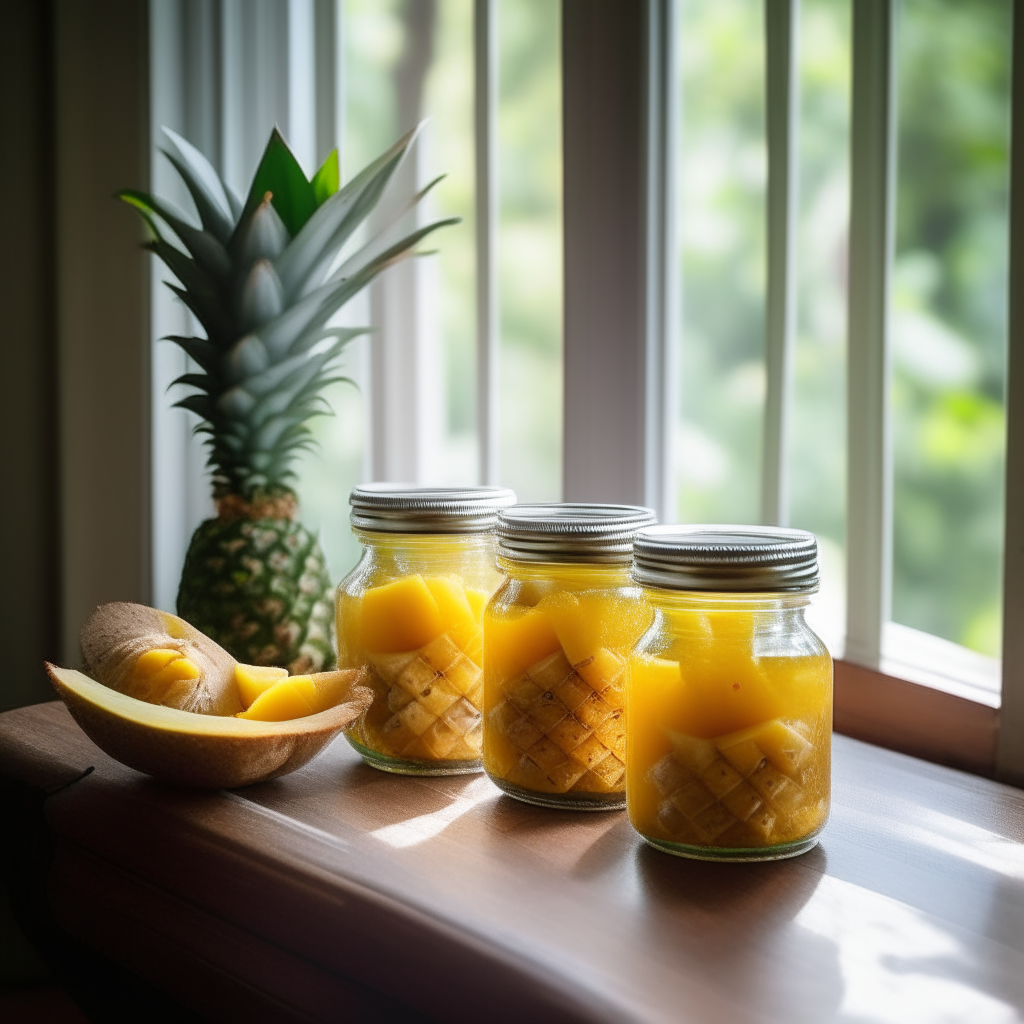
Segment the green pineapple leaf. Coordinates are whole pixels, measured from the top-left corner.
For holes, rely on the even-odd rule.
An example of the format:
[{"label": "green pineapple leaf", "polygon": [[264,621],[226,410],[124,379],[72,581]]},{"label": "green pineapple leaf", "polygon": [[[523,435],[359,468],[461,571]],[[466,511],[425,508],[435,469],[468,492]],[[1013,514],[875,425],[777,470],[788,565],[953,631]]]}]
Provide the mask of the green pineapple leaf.
[{"label": "green pineapple leaf", "polygon": [[141,191],[127,189],[117,193],[117,197],[141,214],[158,238],[162,236],[153,218],[157,216],[171,228],[200,267],[222,283],[231,273],[231,260],[226,250],[212,233],[196,228],[184,220],[183,216],[170,206]]},{"label": "green pineapple leaf", "polygon": [[318,283],[341,248],[374,207],[421,129],[417,126],[365,168],[321,206],[276,261],[276,267],[287,295],[298,299]]},{"label": "green pineapple leaf", "polygon": [[340,182],[338,155],[337,149],[333,149],[314,176],[311,182],[315,201],[317,207],[321,206],[327,199],[338,191]]},{"label": "green pineapple leaf", "polygon": [[222,356],[217,347],[207,339],[194,336],[188,337],[173,335],[166,335],[159,340],[169,340],[176,344],[204,370],[208,373],[218,374]]},{"label": "green pineapple leaf", "polygon": [[167,390],[177,385],[183,385],[195,387],[208,394],[215,390],[217,385],[207,374],[186,373],[181,375],[173,381],[167,386]]},{"label": "green pineapple leaf", "polygon": [[192,197],[204,228],[209,231],[224,245],[228,242],[237,219],[227,188],[214,168],[199,150],[181,136],[164,126],[163,132],[173,146],[174,152],[163,151],[184,181]]},{"label": "green pineapple leaf", "polygon": [[313,185],[306,179],[305,174],[275,126],[254,177],[245,206],[246,211],[253,209],[260,203],[267,192],[272,193],[272,202],[290,235],[294,237],[314,213],[317,206]]}]

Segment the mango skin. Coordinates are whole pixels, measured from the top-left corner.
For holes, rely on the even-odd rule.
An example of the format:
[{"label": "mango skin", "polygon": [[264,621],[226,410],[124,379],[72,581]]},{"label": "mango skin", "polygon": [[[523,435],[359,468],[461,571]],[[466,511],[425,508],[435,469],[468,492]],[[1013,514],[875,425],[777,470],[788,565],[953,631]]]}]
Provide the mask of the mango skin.
[{"label": "mango skin", "polygon": [[255,722],[231,716],[204,715],[140,701],[112,689],[76,671],[45,664],[56,691],[80,727],[99,748],[120,763],[166,782],[198,789],[229,789],[261,782],[288,774],[308,762],[369,706],[372,693],[358,684],[363,675],[353,672],[346,701],[318,714],[293,722]]}]

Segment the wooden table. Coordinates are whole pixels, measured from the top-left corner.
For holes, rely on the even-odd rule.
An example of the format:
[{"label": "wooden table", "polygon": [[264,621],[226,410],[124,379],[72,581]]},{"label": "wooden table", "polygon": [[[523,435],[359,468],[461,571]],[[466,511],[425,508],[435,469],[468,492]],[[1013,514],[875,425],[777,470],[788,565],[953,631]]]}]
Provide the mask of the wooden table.
[{"label": "wooden table", "polygon": [[0,778],[50,794],[43,805],[54,844],[48,875],[50,903],[62,929],[211,1019],[512,1022],[729,1022],[766,1021],[1005,1022],[1021,1020],[1024,1003],[1024,792],[836,736],[833,815],[819,848],[800,858],[770,865],[720,865],[681,861],[648,848],[632,833],[623,813],[576,814],[532,808],[503,797],[483,776],[423,779],[388,776],[363,765],[342,739],[299,773],[239,792],[209,794],[167,789],[102,755],[55,702],[0,715]]}]

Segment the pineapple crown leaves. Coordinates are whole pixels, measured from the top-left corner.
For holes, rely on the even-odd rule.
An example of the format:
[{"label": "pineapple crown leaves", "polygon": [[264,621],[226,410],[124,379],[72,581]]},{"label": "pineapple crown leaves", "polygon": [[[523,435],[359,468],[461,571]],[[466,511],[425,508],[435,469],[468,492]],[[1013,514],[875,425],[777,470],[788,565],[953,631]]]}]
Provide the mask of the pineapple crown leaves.
[{"label": "pineapple crown leaves", "polygon": [[[202,421],[196,429],[206,437],[216,494],[237,493],[247,498],[291,489],[293,456],[312,443],[306,420],[331,410],[320,394],[327,385],[348,378],[332,376],[332,366],[349,341],[370,329],[329,327],[328,321],[351,298],[390,265],[410,255],[427,235],[460,219],[446,218],[420,226],[416,224],[416,206],[442,178],[437,179],[402,203],[387,189],[421,129],[418,125],[342,186],[335,150],[309,180],[275,127],[243,203],[196,147],[166,127],[166,155],[187,187],[201,224],[196,226],[170,203],[138,190],[124,189],[117,196],[140,213],[152,236],[143,246],[160,258],[178,281],[167,285],[195,315],[207,337],[169,336],[202,371],[183,374],[173,383],[193,389],[175,404],[196,414]],[[356,233],[375,209],[383,226],[361,246],[354,245]]]}]

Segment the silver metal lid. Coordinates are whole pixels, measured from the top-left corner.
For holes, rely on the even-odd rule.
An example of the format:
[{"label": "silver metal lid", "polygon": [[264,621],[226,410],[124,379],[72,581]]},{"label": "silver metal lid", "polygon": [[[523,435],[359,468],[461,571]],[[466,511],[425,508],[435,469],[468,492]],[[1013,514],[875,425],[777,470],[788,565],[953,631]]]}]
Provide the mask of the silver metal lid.
[{"label": "silver metal lid", "polygon": [[818,589],[817,543],[814,535],[805,531],[779,527],[724,525],[667,525],[643,529],[635,537],[633,576],[639,584],[667,589],[738,592],[771,592],[812,593]]},{"label": "silver metal lid", "polygon": [[493,529],[499,511],[515,502],[515,493],[508,488],[484,486],[448,487],[427,487],[411,484],[389,483],[372,483],[355,487],[350,494],[351,513],[350,520],[353,527],[367,531],[397,533],[485,533]]},{"label": "silver metal lid", "polygon": [[564,562],[626,564],[630,561],[633,537],[638,528],[653,525],[657,520],[653,510],[639,506],[596,504],[552,503],[548,504],[519,504],[500,512],[496,529],[499,554],[515,560],[535,562]]}]

